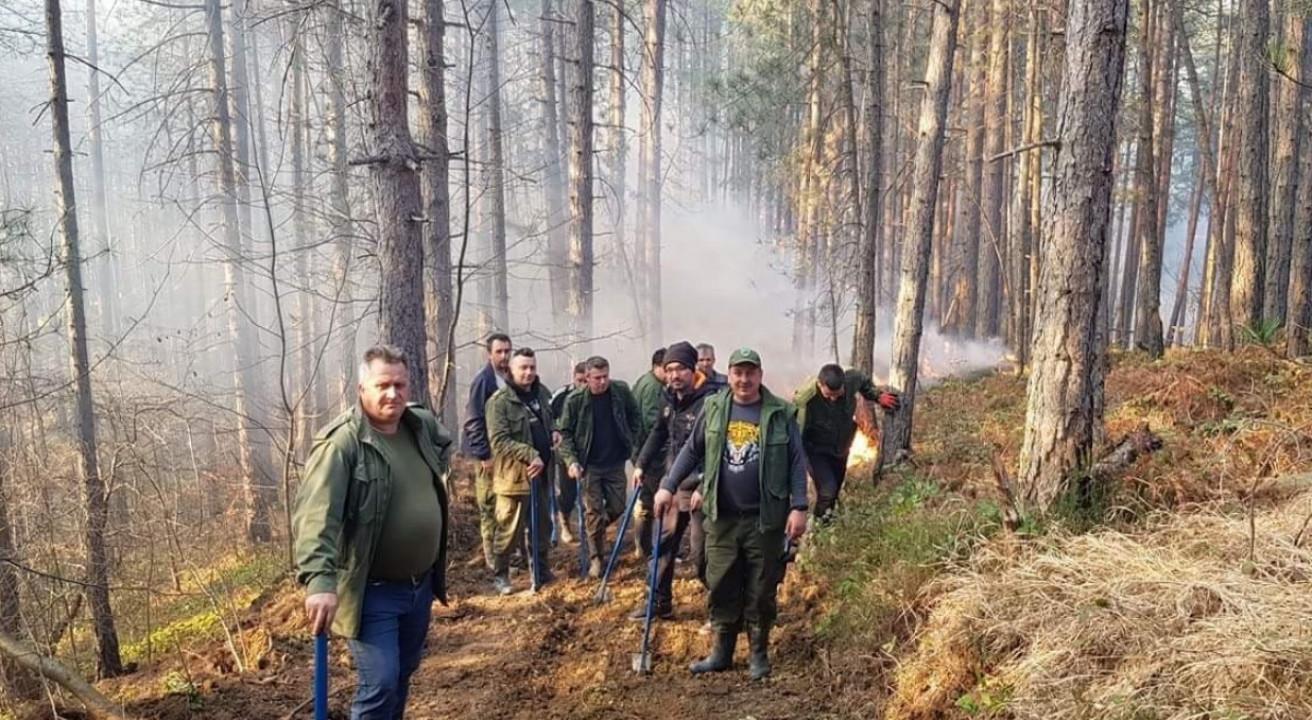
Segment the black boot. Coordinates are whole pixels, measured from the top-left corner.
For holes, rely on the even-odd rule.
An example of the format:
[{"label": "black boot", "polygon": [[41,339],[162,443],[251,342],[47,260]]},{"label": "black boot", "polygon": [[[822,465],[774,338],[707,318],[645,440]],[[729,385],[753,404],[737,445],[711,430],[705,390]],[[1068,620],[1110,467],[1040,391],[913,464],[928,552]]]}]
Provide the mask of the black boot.
[{"label": "black boot", "polygon": [[759,681],[771,675],[771,666],[768,654],[768,648],[770,627],[766,625],[748,626],[748,634],[750,645],[749,668],[750,676],[753,681]]},{"label": "black boot", "polygon": [[497,595],[509,595],[513,590],[510,578],[510,560],[509,549],[506,553],[494,556],[494,566],[493,589]]},{"label": "black boot", "polygon": [[690,671],[694,674],[699,674],[725,671],[731,667],[737,638],[737,631],[718,628],[715,637],[711,654],[703,660],[690,664]]}]

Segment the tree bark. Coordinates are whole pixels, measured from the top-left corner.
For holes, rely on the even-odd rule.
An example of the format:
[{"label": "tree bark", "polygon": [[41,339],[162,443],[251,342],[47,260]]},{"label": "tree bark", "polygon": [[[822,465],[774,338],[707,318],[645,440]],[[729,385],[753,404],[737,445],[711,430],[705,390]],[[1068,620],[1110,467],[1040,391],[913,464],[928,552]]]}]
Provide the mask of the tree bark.
[{"label": "tree bark", "polygon": [[593,112],[593,56],[595,11],[593,0],[574,0],[574,26],[571,38],[573,71],[570,78],[570,148],[569,163],[570,245],[569,249],[570,291],[567,308],[575,340],[582,341],[591,336],[593,319],[593,283],[594,265],[593,242],[593,172],[592,168],[594,132]]},{"label": "tree bark", "polygon": [[355,341],[356,321],[353,316],[351,275],[354,234],[349,197],[349,167],[346,119],[343,14],[340,0],[332,0],[324,6],[326,31],[326,74],[329,85],[328,102],[329,163],[331,168],[330,187],[330,227],[333,240],[333,278],[340,317],[334,353],[339,366],[334,389],[339,410],[344,410],[353,405],[356,397],[355,388],[356,362]]},{"label": "tree bark", "polygon": [[567,221],[565,191],[562,167],[560,107],[564,100],[558,93],[556,40],[557,26],[552,0],[542,0],[541,40],[542,44],[542,69],[540,77],[542,98],[543,186],[547,210],[547,255],[549,283],[551,294],[553,319],[558,320],[565,315],[569,285]]},{"label": "tree bark", "polygon": [[883,171],[884,97],[885,80],[883,19],[881,15],[882,0],[869,0],[868,33],[868,65],[866,81],[867,100],[863,133],[867,149],[864,188],[861,195],[862,213],[856,320],[850,364],[868,375],[873,372],[879,290],[878,271],[884,185]]},{"label": "tree bark", "polygon": [[287,30],[291,36],[291,80],[288,129],[291,141],[292,187],[292,219],[297,285],[295,309],[297,317],[293,359],[295,371],[294,398],[299,398],[295,408],[297,429],[296,448],[298,457],[304,458],[308,454],[314,431],[313,424],[319,409],[315,407],[313,389],[316,382],[313,323],[312,319],[314,311],[311,293],[310,259],[313,252],[310,241],[311,231],[306,205],[308,192],[307,83],[303,42],[300,28],[293,22]]},{"label": "tree bark", "polygon": [[[1298,156],[1295,219],[1291,250],[1290,284],[1288,289],[1287,330],[1287,353],[1291,358],[1309,354],[1309,333],[1312,328],[1312,143],[1302,142]],[[1305,81],[1312,78],[1312,49],[1307,44],[1312,38],[1312,18],[1303,20],[1304,43],[1301,48],[1301,78]],[[1312,111],[1312,94],[1302,87],[1296,111],[1305,117]]]},{"label": "tree bark", "polygon": [[1240,111],[1238,121],[1240,139],[1236,191],[1233,283],[1231,287],[1230,320],[1233,328],[1255,328],[1262,320],[1264,293],[1268,211],[1268,107],[1269,103],[1267,45],[1269,26],[1269,0],[1242,0],[1238,5],[1240,13],[1239,77],[1236,98]]},{"label": "tree bark", "polygon": [[1157,33],[1156,15],[1153,11],[1153,0],[1142,0],[1142,17],[1139,36],[1137,138],[1130,234],[1125,246],[1118,316],[1114,331],[1119,345],[1127,348],[1131,346],[1135,324],[1134,312],[1139,294],[1139,276],[1145,240],[1156,237],[1156,183],[1154,175],[1156,164],[1153,157],[1153,108],[1154,72],[1153,51]]},{"label": "tree bark", "polygon": [[1275,122],[1271,198],[1270,236],[1266,256],[1267,278],[1264,296],[1264,317],[1281,324],[1286,324],[1294,226],[1296,184],[1309,181],[1298,176],[1297,166],[1299,155],[1305,152],[1302,140],[1305,129],[1302,110],[1303,96],[1308,92],[1301,83],[1307,81],[1302,75],[1302,56],[1305,52],[1304,19],[1301,12],[1285,12],[1279,64],[1289,76],[1271,75],[1276,91],[1274,118]]},{"label": "tree bark", "polygon": [[[1012,199],[1012,220],[1009,226],[1009,233],[1012,237],[1011,246],[1018,255],[1016,262],[1017,267],[1012,284],[1011,311],[1015,328],[1013,346],[1020,372],[1029,365],[1033,302],[1032,297],[1031,268],[1034,263],[1034,236],[1038,229],[1034,214],[1041,174],[1042,160],[1041,149],[1036,148],[1020,154],[1018,158],[1016,189]],[[1029,33],[1026,44],[1025,97],[1021,144],[1026,147],[1038,144],[1042,134],[1042,85],[1040,69],[1043,35],[1042,14],[1036,7],[1029,11]]]},{"label": "tree bark", "polygon": [[[984,150],[984,112],[986,103],[984,96],[987,69],[985,56],[987,37],[978,26],[967,31],[971,47],[971,57],[965,72],[968,85],[961,94],[966,104],[966,136],[963,157],[964,177],[958,192],[955,249],[953,256],[953,296],[950,303],[952,309],[945,321],[946,331],[967,338],[974,338],[979,299],[979,268],[980,262],[982,157]],[[967,0],[980,3],[978,8],[967,5],[968,13],[978,17],[985,16],[983,0]]]},{"label": "tree bark", "polygon": [[1192,259],[1200,217],[1204,183],[1203,178],[1208,172],[1199,159],[1199,152],[1194,152],[1194,164],[1196,168],[1194,187],[1191,195],[1185,242],[1186,242],[1178,278],[1176,293],[1169,322],[1166,330],[1165,345],[1169,347],[1181,342],[1184,336],[1183,325],[1191,273]]},{"label": "tree bark", "polygon": [[487,154],[483,167],[484,191],[479,203],[483,226],[489,233],[487,258],[491,273],[492,307],[483,309],[485,313],[491,313],[485,319],[485,326],[504,332],[509,330],[509,309],[506,225],[505,172],[502,125],[501,59],[499,29],[499,0],[484,0],[485,20],[482,27],[483,61],[486,65],[486,94],[483,105],[483,122],[486,132],[483,143]]},{"label": "tree bark", "polygon": [[1099,306],[1105,269],[1117,113],[1105,110],[1119,107],[1122,86],[1128,0],[1090,0],[1069,3],[1061,97],[1057,109],[1059,144],[1053,168],[1053,184],[1046,196],[1045,213],[1048,225],[1042,241],[1044,258],[1040,274],[1032,369],[1028,390],[1027,413],[1018,480],[1028,505],[1045,511],[1065,490],[1073,471],[1091,464],[1094,440],[1101,422],[1101,363],[1106,354],[1105,339],[1099,332]]},{"label": "tree bark", "polygon": [[910,451],[912,421],[915,403],[927,278],[942,161],[945,124],[957,40],[959,0],[948,0],[934,5],[933,23],[926,71],[925,90],[920,109],[917,144],[912,179],[912,211],[910,231],[904,250],[894,330],[890,384],[902,393],[901,408],[890,416],[885,429],[880,457],[895,462]]},{"label": "tree bark", "polygon": [[980,196],[981,218],[978,292],[979,296],[975,324],[975,335],[984,339],[1000,335],[1001,305],[1003,290],[1001,278],[1002,259],[1006,253],[1003,208],[1005,160],[995,159],[1003,150],[1008,82],[1007,63],[1007,28],[1009,21],[1006,0],[992,0],[990,5],[987,62],[984,103],[984,161],[982,167]]},{"label": "tree bark", "polygon": [[644,0],[644,38],[640,72],[644,104],[642,116],[640,166],[643,170],[640,192],[642,203],[639,231],[643,256],[634,263],[640,267],[641,284],[645,292],[645,323],[649,338],[662,338],[662,295],[663,289],[661,265],[662,191],[662,119],[666,17],[666,0]]},{"label": "tree bark", "polygon": [[1134,346],[1156,359],[1164,353],[1163,332],[1160,311],[1160,303],[1165,207],[1169,199],[1169,190],[1171,143],[1169,135],[1173,112],[1174,79],[1170,69],[1173,50],[1174,25],[1162,10],[1160,1],[1148,10],[1154,15],[1155,47],[1145,45],[1144,55],[1153,58],[1152,78],[1155,83],[1150,115],[1152,122],[1148,137],[1152,144],[1152,171],[1141,188],[1144,192],[1140,229],[1141,233],[1135,317]]},{"label": "tree bark", "polygon": [[[74,671],[56,660],[42,656],[6,631],[0,631],[0,654],[6,656],[28,670],[52,681],[78,698],[88,710],[92,717],[108,720],[116,720],[129,718],[123,708],[107,698],[84,680]],[[57,0],[47,0],[48,4],[53,3],[57,4]]]},{"label": "tree bark", "polygon": [[419,161],[410,131],[408,117],[408,6],[404,0],[379,0],[373,7],[371,44],[373,155],[370,165],[377,192],[378,253],[381,267],[379,335],[383,341],[397,346],[408,355],[412,398],[428,398],[427,345],[425,322],[423,276],[424,263],[421,197],[418,173]]},{"label": "tree bark", "polygon": [[422,177],[426,224],[423,230],[424,259],[426,264],[425,295],[425,314],[431,333],[429,345],[432,355],[428,368],[429,382],[429,406],[451,426],[456,422],[456,393],[450,392],[455,366],[453,345],[451,341],[455,312],[453,296],[450,223],[448,118],[445,87],[445,29],[444,0],[424,0],[422,72],[420,91],[421,109],[421,130],[429,157],[424,161]]},{"label": "tree bark", "polygon": [[606,186],[609,190],[612,238],[617,257],[624,263],[634,282],[630,292],[639,300],[635,304],[635,324],[646,345],[651,343],[651,339],[643,311],[646,277],[638,268],[642,261],[644,250],[642,233],[638,234],[634,258],[630,262],[626,222],[626,166],[627,152],[625,50],[625,25],[627,18],[623,3],[617,2],[610,8],[609,83],[609,116],[606,135],[609,139]]},{"label": "tree bark", "polygon": [[50,87],[54,167],[56,177],[55,204],[66,288],[66,326],[70,355],[70,368],[75,391],[75,433],[78,475],[82,483],[86,524],[84,538],[88,591],[97,643],[96,669],[98,678],[111,677],[123,673],[118,640],[108,587],[109,561],[104,540],[109,508],[98,462],[94,399],[92,395],[82,280],[82,260],[80,252],[68,108],[68,98],[60,0],[45,0],[45,11]]},{"label": "tree bark", "polygon": [[92,168],[91,193],[92,243],[102,255],[97,262],[99,290],[95,295],[99,298],[101,327],[109,342],[114,342],[118,333],[118,292],[115,268],[114,245],[108,219],[105,176],[98,41],[96,0],[86,0],[88,86],[88,130]]},{"label": "tree bark", "polygon": [[[2,559],[18,557],[6,488],[12,485],[12,466],[9,460],[12,447],[9,427],[0,425],[0,634],[18,637],[23,629],[18,578],[14,566]],[[20,701],[32,700],[39,696],[40,687],[32,673],[12,660],[0,660],[0,692]]]}]

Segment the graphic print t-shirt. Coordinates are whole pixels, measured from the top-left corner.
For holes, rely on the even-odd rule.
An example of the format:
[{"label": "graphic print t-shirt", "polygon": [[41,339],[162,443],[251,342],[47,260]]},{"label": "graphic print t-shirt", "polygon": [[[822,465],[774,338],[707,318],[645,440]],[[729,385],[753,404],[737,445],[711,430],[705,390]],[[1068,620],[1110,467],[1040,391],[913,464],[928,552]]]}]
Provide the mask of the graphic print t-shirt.
[{"label": "graphic print t-shirt", "polygon": [[720,472],[719,511],[732,515],[747,515],[759,512],[760,502],[761,417],[762,403],[759,401],[750,405],[731,404],[730,414]]}]

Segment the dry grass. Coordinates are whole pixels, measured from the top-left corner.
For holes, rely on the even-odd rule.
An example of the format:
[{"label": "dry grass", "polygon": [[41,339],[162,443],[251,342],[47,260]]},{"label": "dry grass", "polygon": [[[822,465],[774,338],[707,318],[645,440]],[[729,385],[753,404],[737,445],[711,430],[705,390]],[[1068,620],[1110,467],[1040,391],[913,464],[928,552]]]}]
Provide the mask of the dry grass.
[{"label": "dry grass", "polygon": [[966,566],[938,581],[941,594],[919,636],[918,651],[902,664],[886,718],[942,717],[953,714],[1024,718],[1083,718],[1091,720],[1312,717],[1312,557],[1306,525],[1312,510],[1306,479],[1291,499],[1255,513],[1251,537],[1248,516],[1208,512],[1174,516],[1153,530],[1131,535],[1110,531],[1047,539],[1014,555],[999,543],[977,553]]}]

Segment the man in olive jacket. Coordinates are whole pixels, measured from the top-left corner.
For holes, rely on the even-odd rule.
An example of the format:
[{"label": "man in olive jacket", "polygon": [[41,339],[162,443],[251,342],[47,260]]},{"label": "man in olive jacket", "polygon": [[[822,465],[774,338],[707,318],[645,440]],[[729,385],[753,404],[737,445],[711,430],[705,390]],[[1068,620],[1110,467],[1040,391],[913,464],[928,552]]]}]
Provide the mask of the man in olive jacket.
[{"label": "man in olive jacket", "polygon": [[[512,589],[509,574],[511,552],[534,521],[537,525],[537,543],[530,542],[530,569],[540,585],[551,581],[551,575],[545,564],[544,549],[548,541],[550,517],[548,498],[554,432],[549,393],[539,382],[534,350],[519,347],[511,357],[509,382],[489,399],[486,408],[487,430],[492,452],[492,485],[495,496],[494,587],[498,594],[507,595]],[[537,502],[530,508],[530,499]]]},{"label": "man in olive jacket", "polygon": [[704,400],[702,413],[656,495],[655,511],[664,514],[681,482],[700,467],[703,480],[692,498],[692,506],[701,505],[705,516],[707,576],[711,625],[715,633],[713,653],[689,667],[693,673],[719,672],[730,668],[738,633],[746,626],[751,647],[750,674],[753,681],[769,676],[768,637],[777,613],[776,593],[785,565],[786,538],[795,543],[807,530],[807,509],[805,460],[793,406],[763,388],[760,355],[745,347],[730,356],[729,387]]},{"label": "man in olive jacket", "polygon": [[[635,382],[632,389],[641,414],[641,429],[634,443],[635,450],[641,449],[657,423],[664,403],[663,396],[665,389],[665,371],[664,366],[666,350],[662,348],[654,352],[651,359],[651,369]],[[645,466],[638,466],[635,460],[635,469],[642,469],[644,473],[635,473],[634,483],[640,495],[637,517],[638,556],[643,559],[651,554],[652,504],[656,486],[664,469],[663,454],[655,453]],[[646,481],[640,481],[640,477],[645,475]]]},{"label": "man in olive jacket", "polygon": [[580,481],[584,499],[586,527],[591,555],[589,576],[600,577],[605,553],[606,528],[624,513],[627,485],[625,465],[637,449],[635,440],[641,430],[640,411],[631,391],[625,383],[611,380],[609,362],[600,356],[586,360],[586,386],[572,392],[567,398],[557,426],[561,434],[560,452],[570,477]]},{"label": "man in olive jacket", "polygon": [[837,364],[827,364],[821,368],[815,380],[804,384],[795,394],[794,403],[798,411],[798,422],[816,495],[814,512],[818,521],[827,521],[840,494],[846,473],[848,456],[857,428],[855,419],[858,395],[889,411],[895,411],[901,402],[896,392],[875,386],[870,377],[855,369],[844,370]]},{"label": "man in olive jacket", "polygon": [[359,676],[351,717],[366,720],[390,720],[403,717],[410,677],[421,661],[434,599],[446,603],[445,575],[448,526],[448,500],[445,488],[451,440],[436,418],[423,407],[408,403],[410,371],[404,352],[391,346],[376,346],[366,351],[359,373],[359,405],[328,424],[316,437],[292,517],[298,582],[306,586],[306,609],[314,634],[332,631],[347,638]]}]

